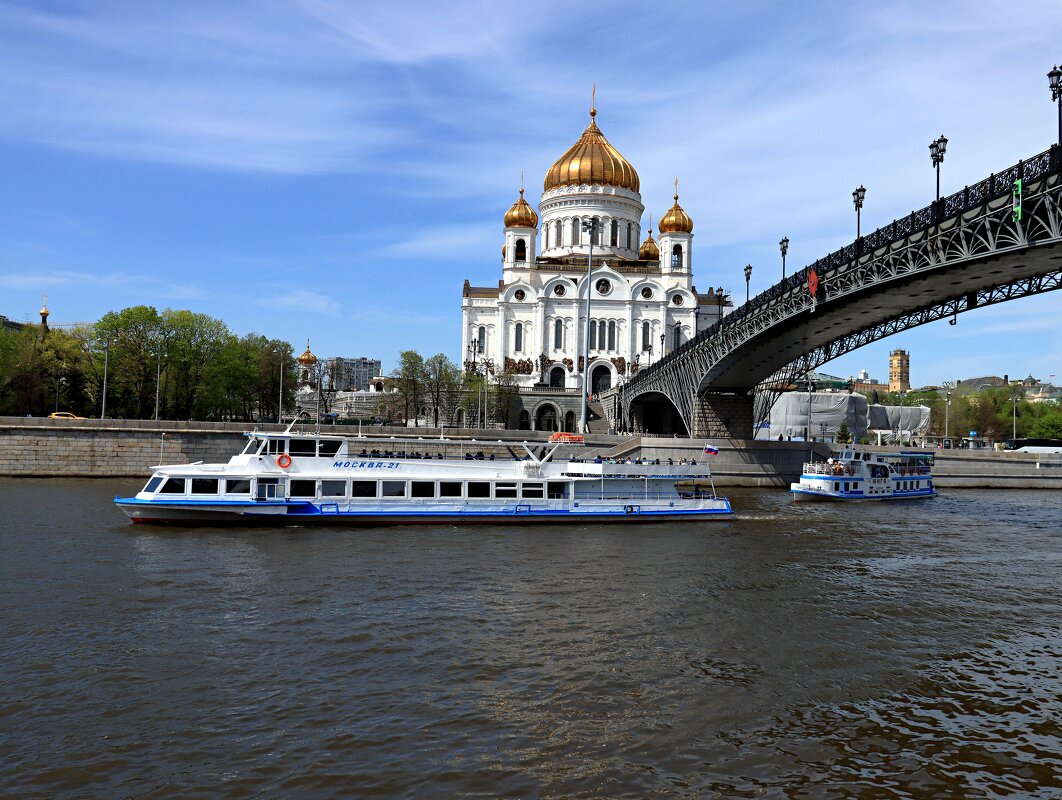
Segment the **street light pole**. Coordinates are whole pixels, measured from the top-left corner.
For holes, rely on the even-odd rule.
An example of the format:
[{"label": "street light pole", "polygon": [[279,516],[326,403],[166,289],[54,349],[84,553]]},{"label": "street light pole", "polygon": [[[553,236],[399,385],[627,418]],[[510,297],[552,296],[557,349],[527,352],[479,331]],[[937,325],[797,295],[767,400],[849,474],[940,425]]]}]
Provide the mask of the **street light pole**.
[{"label": "street light pole", "polygon": [[785,237],[779,242],[782,259],[782,279],[786,279],[786,257],[789,245],[789,241],[787,237]]},{"label": "street light pole", "polygon": [[950,438],[950,414],[951,392],[947,390],[946,395],[946,415],[945,438]]},{"label": "street light pole", "polygon": [[104,372],[101,411],[101,419],[106,419],[106,410],[107,388],[109,361],[109,338],[105,342],[105,367]]},{"label": "street light pole", "polygon": [[154,417],[155,421],[158,421],[159,415],[160,389],[161,377],[161,347],[157,352],[157,371],[156,392],[156,396]]},{"label": "street light pole", "polygon": [[1012,397],[1012,440],[1017,439],[1016,432],[1016,407],[1018,399],[1016,395]]},{"label": "street light pole", "polygon": [[596,220],[592,218],[582,222],[581,229],[589,235],[589,246],[587,264],[584,340],[584,360],[582,382],[582,394],[580,428],[580,433],[585,433],[587,429],[589,390],[589,378],[590,358],[589,343],[591,319],[592,267],[593,241],[597,226]]},{"label": "street light pole", "polygon": [[1052,70],[1046,74],[1049,80],[1049,87],[1052,93],[1052,99],[1058,102],[1058,126],[1059,128],[1058,141],[1059,146],[1062,147],[1062,71],[1058,66],[1054,66]]},{"label": "street light pole", "polygon": [[278,424],[283,424],[283,381],[284,373],[286,365],[286,361],[283,349],[282,347],[278,352],[280,366],[279,383],[278,419]]},{"label": "street light pole", "polygon": [[852,195],[857,217],[857,241],[861,235],[861,211],[866,193],[866,189],[861,185],[853,191]]},{"label": "street light pole", "polygon": [[744,268],[744,274],[746,282],[746,303],[748,303],[750,298],[750,280],[753,268],[751,264],[747,264]]},{"label": "street light pole", "polygon": [[809,462],[814,461],[814,453],[811,439],[812,413],[812,395],[816,388],[815,382],[811,380],[809,373],[807,388],[808,386],[808,416],[806,432],[806,440],[809,444]]},{"label": "street light pole", "polygon": [[935,168],[936,174],[936,202],[939,203],[940,199],[940,166],[944,159],[946,148],[948,141],[942,134],[938,139],[930,143],[929,147],[932,163]]}]

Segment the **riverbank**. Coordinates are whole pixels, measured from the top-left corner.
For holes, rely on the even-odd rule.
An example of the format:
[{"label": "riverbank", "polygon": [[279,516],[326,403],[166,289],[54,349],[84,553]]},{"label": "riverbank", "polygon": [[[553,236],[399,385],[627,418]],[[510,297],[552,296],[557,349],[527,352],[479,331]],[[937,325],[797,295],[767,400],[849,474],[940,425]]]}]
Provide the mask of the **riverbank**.
[{"label": "riverbank", "polygon": [[[224,462],[245,445],[244,433],[251,429],[281,431],[284,427],[274,424],[221,423],[131,420],[55,420],[40,418],[0,417],[0,477],[145,477],[151,466],[159,463]],[[938,450],[935,472],[938,487],[1062,489],[1062,457],[1054,455]],[[812,449],[819,460],[830,456],[831,445],[742,440],[712,440],[720,452],[710,459],[716,484],[721,487],[789,487]],[[493,431],[458,429],[327,426],[323,432],[387,440],[391,437],[421,439],[423,452],[462,452],[472,447],[505,449],[505,445],[523,441],[546,442],[550,433],[531,431]],[[703,441],[649,436],[611,436],[600,434],[585,437],[590,453],[616,458],[704,459]],[[885,453],[896,448],[871,448]]]}]

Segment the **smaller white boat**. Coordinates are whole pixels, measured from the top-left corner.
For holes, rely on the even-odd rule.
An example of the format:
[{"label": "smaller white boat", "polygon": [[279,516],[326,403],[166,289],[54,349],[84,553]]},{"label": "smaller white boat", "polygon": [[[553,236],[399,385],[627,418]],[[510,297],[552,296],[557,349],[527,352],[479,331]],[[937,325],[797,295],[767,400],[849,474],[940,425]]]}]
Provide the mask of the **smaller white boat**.
[{"label": "smaller white boat", "polygon": [[790,485],[794,501],[839,501],[916,499],[936,496],[932,473],[934,456],[933,452],[903,451],[896,453],[878,453],[848,448],[827,461],[804,463],[799,481]]}]

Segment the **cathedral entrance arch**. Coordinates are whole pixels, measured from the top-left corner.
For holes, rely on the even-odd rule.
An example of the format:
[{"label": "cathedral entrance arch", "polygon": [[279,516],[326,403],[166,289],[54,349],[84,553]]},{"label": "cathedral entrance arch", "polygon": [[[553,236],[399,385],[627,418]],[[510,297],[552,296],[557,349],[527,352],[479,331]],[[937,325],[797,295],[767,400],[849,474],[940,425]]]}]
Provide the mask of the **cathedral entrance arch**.
[{"label": "cathedral entrance arch", "polygon": [[549,375],[549,386],[552,388],[564,388],[565,382],[565,372],[564,368],[560,366],[556,366],[551,369]]},{"label": "cathedral entrance arch", "polygon": [[596,395],[608,390],[611,386],[612,382],[612,376],[611,369],[602,363],[592,369],[591,380],[592,393]]},{"label": "cathedral entrance arch", "polygon": [[523,410],[520,412],[519,423],[519,430],[531,430],[530,418],[530,414],[527,410]]},{"label": "cathedral entrance arch", "polygon": [[554,431],[558,430],[558,413],[556,407],[549,403],[544,403],[536,410],[535,425],[535,429],[542,431]]},{"label": "cathedral entrance arch", "polygon": [[668,397],[660,393],[649,392],[639,396],[632,401],[630,411],[631,421],[635,432],[668,435],[689,436],[688,432],[677,409]]},{"label": "cathedral entrance arch", "polygon": [[564,417],[564,432],[574,432],[576,423],[575,420],[575,415],[573,411],[568,411]]}]

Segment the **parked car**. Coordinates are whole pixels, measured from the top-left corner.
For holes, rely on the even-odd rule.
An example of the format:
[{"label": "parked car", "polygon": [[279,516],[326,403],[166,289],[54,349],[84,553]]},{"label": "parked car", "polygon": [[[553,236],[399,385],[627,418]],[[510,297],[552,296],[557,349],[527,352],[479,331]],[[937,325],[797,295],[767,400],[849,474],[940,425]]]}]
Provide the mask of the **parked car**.
[{"label": "parked car", "polygon": [[71,412],[61,411],[48,414],[48,419],[68,419],[79,420],[86,419],[85,417],[77,416]]}]

